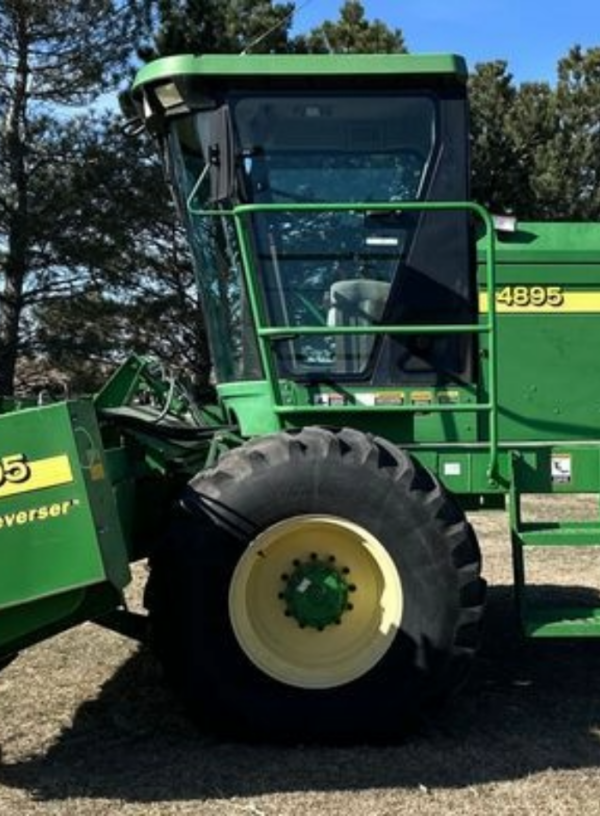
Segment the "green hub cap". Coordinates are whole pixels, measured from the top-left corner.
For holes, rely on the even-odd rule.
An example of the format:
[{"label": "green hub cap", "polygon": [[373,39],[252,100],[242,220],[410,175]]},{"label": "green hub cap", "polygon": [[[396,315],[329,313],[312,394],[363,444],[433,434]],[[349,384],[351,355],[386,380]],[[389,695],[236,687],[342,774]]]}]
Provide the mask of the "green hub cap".
[{"label": "green hub cap", "polygon": [[355,588],[348,585],[342,573],[333,566],[334,557],[330,557],[327,561],[321,560],[314,553],[308,562],[294,561],[294,568],[290,575],[286,574],[282,575],[282,579],[285,583],[285,590],[278,595],[286,604],[285,614],[296,619],[301,627],[307,626],[322,630],[330,624],[340,624],[343,612],[352,608],[348,603],[348,594]]}]

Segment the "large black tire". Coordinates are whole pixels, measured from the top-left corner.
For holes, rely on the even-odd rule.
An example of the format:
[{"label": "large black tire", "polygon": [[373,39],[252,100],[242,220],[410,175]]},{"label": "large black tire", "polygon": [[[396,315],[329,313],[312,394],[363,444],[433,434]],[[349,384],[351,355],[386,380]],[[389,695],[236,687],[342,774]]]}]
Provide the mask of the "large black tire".
[{"label": "large black tire", "polygon": [[[216,467],[196,476],[183,496],[167,540],[153,555],[147,597],[155,647],[167,676],[199,722],[222,732],[241,732],[250,737],[296,740],[389,737],[409,727],[428,703],[451,694],[464,679],[479,641],[485,586],[480,576],[480,553],[473,531],[454,501],[430,473],[390,443],[350,429],[306,428],[296,432],[275,434],[258,439],[224,455]],[[329,592],[329,606],[318,599]]]}]

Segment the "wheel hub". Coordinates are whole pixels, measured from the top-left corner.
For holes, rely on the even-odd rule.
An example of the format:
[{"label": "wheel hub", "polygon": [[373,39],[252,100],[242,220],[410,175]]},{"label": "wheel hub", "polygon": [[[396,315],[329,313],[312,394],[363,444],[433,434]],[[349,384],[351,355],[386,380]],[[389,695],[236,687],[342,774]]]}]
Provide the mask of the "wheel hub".
[{"label": "wheel hub", "polygon": [[285,573],[280,577],[286,586],[278,597],[286,603],[285,616],[293,617],[301,627],[309,626],[321,631],[328,625],[341,623],[342,614],[353,607],[348,603],[348,594],[356,588],[349,584],[345,577],[350,571],[346,568],[341,570],[335,567],[335,556],[330,556],[325,561],[313,553],[308,561],[293,560],[293,569],[289,574]]},{"label": "wheel hub", "polygon": [[239,646],[254,665],[268,676],[288,685],[306,689],[330,689],[353,681],[369,671],[387,652],[400,628],[403,611],[403,593],[398,571],[386,549],[372,533],[349,520],[336,516],[305,514],[284,519],[269,526],[254,539],[241,555],[231,579],[229,595],[230,622]]}]

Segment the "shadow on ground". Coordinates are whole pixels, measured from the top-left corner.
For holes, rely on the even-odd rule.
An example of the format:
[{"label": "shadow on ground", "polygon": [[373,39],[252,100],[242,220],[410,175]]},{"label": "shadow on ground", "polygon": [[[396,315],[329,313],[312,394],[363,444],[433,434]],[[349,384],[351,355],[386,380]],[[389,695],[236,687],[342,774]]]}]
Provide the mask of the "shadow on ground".
[{"label": "shadow on ground", "polygon": [[517,779],[542,770],[596,767],[600,758],[600,641],[522,642],[516,635],[509,588],[498,587],[491,589],[485,642],[470,684],[437,721],[425,723],[418,734],[398,745],[339,747],[307,746],[281,747],[227,743],[209,739],[188,723],[162,685],[152,657],[143,648],[106,684],[98,698],[81,706],[74,720],[44,756],[0,766],[0,784],[27,789],[41,800],[92,797],[133,802],[170,801],[251,796],[288,791],[322,791],[425,786],[429,788],[459,788],[488,782]]}]

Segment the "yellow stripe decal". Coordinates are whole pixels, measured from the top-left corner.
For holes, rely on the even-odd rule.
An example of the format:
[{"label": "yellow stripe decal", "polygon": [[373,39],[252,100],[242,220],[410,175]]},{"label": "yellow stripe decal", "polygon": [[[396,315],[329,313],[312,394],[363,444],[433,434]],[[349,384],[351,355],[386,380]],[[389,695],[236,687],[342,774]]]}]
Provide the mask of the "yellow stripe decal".
[{"label": "yellow stripe decal", "polygon": [[73,482],[73,475],[68,455],[63,454],[26,463],[26,473],[23,474],[23,478],[19,477],[19,481],[11,480],[11,471],[8,467],[4,476],[4,480],[0,486],[0,498]]},{"label": "yellow stripe decal", "polygon": [[[498,290],[496,294],[496,312],[500,314],[506,313],[517,314],[567,313],[600,313],[600,291],[589,292],[581,291],[567,291],[561,290],[560,297],[543,299],[534,297],[527,293],[533,292],[534,287],[512,287],[513,291],[519,289],[523,290],[518,298],[505,295],[506,289]],[[484,313],[488,312],[488,292],[480,292],[479,297],[479,312]]]}]

